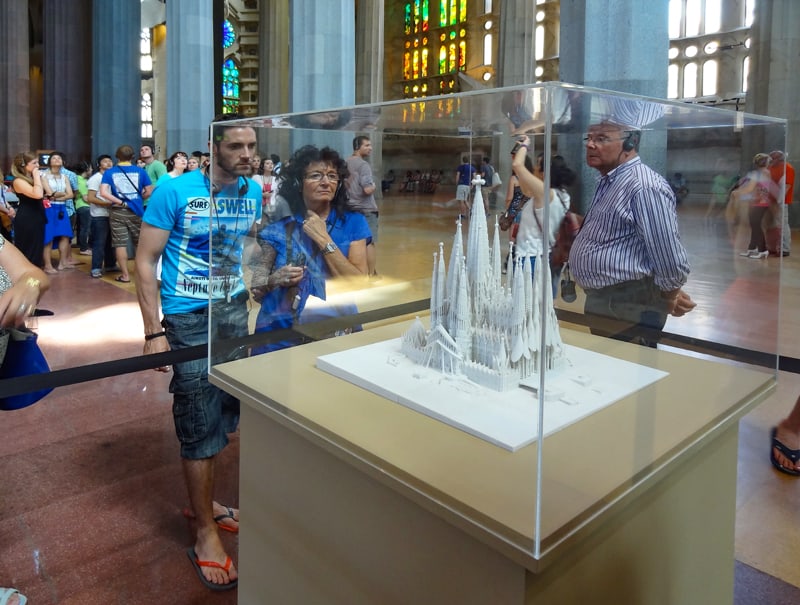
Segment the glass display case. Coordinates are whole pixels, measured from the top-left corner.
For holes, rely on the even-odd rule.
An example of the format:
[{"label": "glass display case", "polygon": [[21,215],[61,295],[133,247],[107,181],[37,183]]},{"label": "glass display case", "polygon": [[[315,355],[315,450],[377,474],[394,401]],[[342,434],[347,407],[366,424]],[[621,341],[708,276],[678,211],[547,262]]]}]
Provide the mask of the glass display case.
[{"label": "glass display case", "polygon": [[[260,158],[275,156],[275,170],[250,188],[241,176],[232,190],[216,192],[211,214],[213,264],[211,322],[224,321],[216,302],[239,292],[250,313],[247,333],[222,338],[212,329],[209,373],[211,381],[338,456],[426,506],[485,542],[515,553],[529,569],[613,507],[659,479],[667,467],[734,423],[775,387],[778,355],[780,259],[740,256],[750,248],[749,201],[729,193],[753,178],[751,160],[756,153],[785,148],[786,121],[699,105],[671,102],[558,83],[545,84],[212,123],[212,180],[231,175],[253,150],[220,151],[229,128],[252,128]],[[512,196],[512,154],[524,134],[536,174],[547,184],[566,165],[574,175],[560,195],[523,217],[523,237],[532,237],[531,219],[541,232],[555,232],[563,214],[559,203],[598,225],[612,215],[591,216],[597,187],[615,188],[616,218],[640,241],[637,262],[620,246],[613,271],[665,272],[663,255],[684,249],[690,270],[682,288],[698,305],[683,317],[669,316],[663,330],[642,329],[622,338],[615,320],[584,313],[586,291],[592,263],[574,258],[575,297],[561,291],[568,278],[543,255],[517,255],[498,222]],[[221,237],[220,215],[238,218],[243,199],[257,206],[257,222],[245,236]],[[638,157],[651,171],[637,172],[642,188],[614,171],[598,184],[601,169]],[[371,188],[362,161],[371,171],[377,208],[347,206],[345,192]],[[351,176],[345,163],[364,142],[368,136],[372,153],[351,161]],[[599,258],[603,248],[576,245],[575,249]],[[536,251],[536,243],[517,239],[516,249]],[[668,300],[676,288],[655,280]],[[239,280],[244,283],[215,288],[214,280]],[[673,227],[674,241],[658,240]],[[499,177],[489,177],[484,157]]]}]

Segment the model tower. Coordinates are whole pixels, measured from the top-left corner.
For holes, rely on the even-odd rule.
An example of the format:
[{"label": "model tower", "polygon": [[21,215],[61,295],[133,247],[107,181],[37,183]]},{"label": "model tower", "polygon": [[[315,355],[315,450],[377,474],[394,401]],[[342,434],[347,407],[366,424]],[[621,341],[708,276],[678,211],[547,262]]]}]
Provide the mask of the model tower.
[{"label": "model tower", "polygon": [[561,339],[552,297],[549,263],[542,256],[536,259],[532,280],[530,259],[526,257],[510,264],[507,281],[503,283],[499,228],[496,217],[491,248],[489,244],[488,222],[483,212],[482,178],[474,179],[475,193],[471,211],[465,251],[463,247],[462,224],[459,218],[447,269],[445,265],[443,243],[433,257],[430,312],[430,329],[426,330],[419,317],[401,339],[401,351],[415,362],[450,375],[463,376],[483,386],[501,391],[517,387],[520,381],[537,373],[541,363],[547,370],[557,367],[564,361],[565,349]]}]

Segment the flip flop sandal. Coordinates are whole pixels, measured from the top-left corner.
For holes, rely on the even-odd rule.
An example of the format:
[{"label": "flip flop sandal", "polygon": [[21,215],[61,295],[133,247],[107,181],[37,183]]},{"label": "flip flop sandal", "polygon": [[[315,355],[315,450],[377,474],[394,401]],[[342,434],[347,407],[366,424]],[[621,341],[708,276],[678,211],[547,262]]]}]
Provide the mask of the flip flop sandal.
[{"label": "flip flop sandal", "polygon": [[187,554],[199,577],[203,584],[209,589],[217,591],[223,591],[232,589],[237,587],[239,579],[235,579],[226,584],[219,584],[209,581],[204,575],[202,571],[202,567],[222,569],[227,574],[232,566],[232,560],[230,556],[226,556],[225,563],[221,564],[213,561],[207,561],[199,560],[193,547],[187,548]]},{"label": "flip flop sandal", "polygon": [[777,427],[773,427],[771,434],[771,439],[770,460],[773,466],[779,471],[792,476],[800,476],[800,471],[790,468],[785,467],[779,463],[775,455],[774,449],[776,449],[786,458],[795,464],[800,460],[800,450],[791,450],[776,438]]}]

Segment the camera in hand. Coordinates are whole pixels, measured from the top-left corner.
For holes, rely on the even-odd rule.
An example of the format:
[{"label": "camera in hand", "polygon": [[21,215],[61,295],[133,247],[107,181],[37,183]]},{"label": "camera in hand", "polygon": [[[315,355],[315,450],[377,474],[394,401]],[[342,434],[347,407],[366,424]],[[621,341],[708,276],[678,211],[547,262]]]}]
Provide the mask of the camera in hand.
[{"label": "camera in hand", "polygon": [[572,279],[568,264],[565,264],[563,269],[562,278],[560,283],[561,291],[561,296],[564,301],[569,303],[573,302],[577,299],[576,286],[575,282]]},{"label": "camera in hand", "polygon": [[570,279],[562,279],[561,282],[561,296],[564,301],[569,303],[574,302],[577,298],[576,287],[575,282]]}]

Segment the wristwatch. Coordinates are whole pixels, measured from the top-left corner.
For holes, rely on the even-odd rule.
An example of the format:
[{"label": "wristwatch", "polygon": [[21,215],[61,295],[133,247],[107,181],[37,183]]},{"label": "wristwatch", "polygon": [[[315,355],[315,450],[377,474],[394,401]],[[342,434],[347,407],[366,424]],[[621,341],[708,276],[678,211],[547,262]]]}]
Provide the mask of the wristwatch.
[{"label": "wristwatch", "polygon": [[330,254],[334,252],[338,249],[338,247],[335,243],[331,241],[322,249],[323,256],[324,255]]}]

